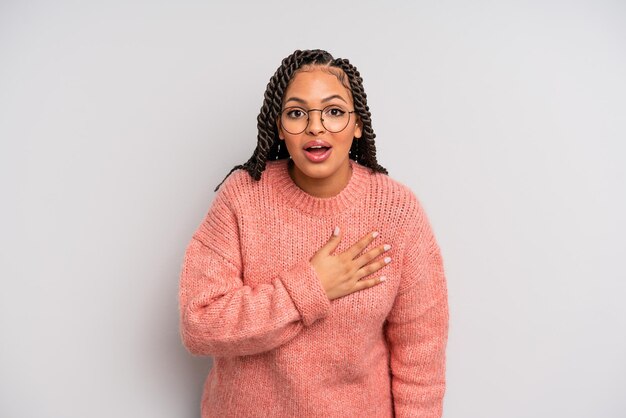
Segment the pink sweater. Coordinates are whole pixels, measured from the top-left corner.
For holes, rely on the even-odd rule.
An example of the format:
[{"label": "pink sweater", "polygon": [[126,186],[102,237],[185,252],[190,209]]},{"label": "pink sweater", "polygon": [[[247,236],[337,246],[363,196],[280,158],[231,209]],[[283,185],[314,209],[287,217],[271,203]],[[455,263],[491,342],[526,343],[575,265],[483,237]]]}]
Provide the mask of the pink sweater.
[{"label": "pink sweater", "polygon": [[[369,168],[350,160],[353,170],[349,183],[339,194],[330,198],[319,198],[306,193],[293,182],[287,170],[287,160],[269,161],[259,183],[243,170],[235,170],[220,187],[205,217],[195,232],[185,252],[179,287],[180,330],[183,344],[193,355],[214,356],[214,364],[204,384],[201,408],[201,417],[441,417],[445,385],[445,353],[448,335],[447,288],[441,253],[424,209],[410,188],[382,173],[371,174]],[[343,252],[367,233],[375,230],[381,233],[364,251],[388,242],[393,247],[379,257],[391,256],[392,262],[366,278],[385,275],[388,281],[337,299],[329,300],[309,260],[329,239],[336,224],[342,229],[343,237],[334,254]]]}]

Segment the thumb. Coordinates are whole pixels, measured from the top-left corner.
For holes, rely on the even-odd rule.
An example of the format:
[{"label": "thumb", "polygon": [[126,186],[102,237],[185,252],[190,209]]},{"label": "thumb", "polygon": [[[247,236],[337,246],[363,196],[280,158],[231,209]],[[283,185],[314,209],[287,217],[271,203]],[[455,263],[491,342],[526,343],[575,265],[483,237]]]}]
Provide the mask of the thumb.
[{"label": "thumb", "polygon": [[336,249],[339,244],[341,240],[341,232],[340,227],[336,226],[328,241],[325,245],[324,247],[327,253],[330,254]]}]

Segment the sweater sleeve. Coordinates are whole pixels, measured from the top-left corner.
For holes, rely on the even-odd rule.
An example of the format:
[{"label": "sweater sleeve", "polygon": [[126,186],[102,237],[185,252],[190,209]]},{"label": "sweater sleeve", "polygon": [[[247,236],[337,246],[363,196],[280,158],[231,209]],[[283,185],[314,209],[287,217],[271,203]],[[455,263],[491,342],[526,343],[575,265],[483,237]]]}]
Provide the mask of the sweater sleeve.
[{"label": "sweater sleeve", "polygon": [[435,238],[427,217],[416,198],[414,210],[410,211],[406,232],[405,251],[403,257],[401,284],[393,306],[387,318],[385,333],[390,349],[390,360],[392,392],[396,417],[441,418],[443,410],[443,399],[445,391],[446,348],[448,336],[448,322],[449,318],[446,281],[440,249]]},{"label": "sweater sleeve", "polygon": [[264,283],[251,287],[243,283],[238,226],[235,213],[232,209],[226,194],[220,189],[203,221],[194,234],[186,249],[179,284],[180,332],[184,346],[194,355],[220,356],[241,356],[261,353],[278,347],[294,338],[301,330],[328,314],[330,310],[330,302],[313,268],[308,259],[302,259],[287,269],[277,273],[270,283]]}]

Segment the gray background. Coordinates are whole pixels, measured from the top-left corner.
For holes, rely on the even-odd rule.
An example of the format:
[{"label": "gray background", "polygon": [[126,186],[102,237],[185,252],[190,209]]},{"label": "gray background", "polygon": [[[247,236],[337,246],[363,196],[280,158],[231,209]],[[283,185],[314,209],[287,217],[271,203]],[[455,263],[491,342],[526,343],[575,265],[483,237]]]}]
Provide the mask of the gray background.
[{"label": "gray background", "polygon": [[378,3],[360,1],[264,2],[8,1],[0,2],[0,173],[1,177],[0,414],[4,417],[198,417],[202,384],[211,366],[210,358],[194,358],[184,350],[178,335],[177,285],[184,249],[214,196],[213,189],[233,166],[247,160],[256,145],[256,119],[267,82],[284,57],[295,49],[322,48],[350,60],[361,70],[372,114],[380,161],[392,177],[410,186],[422,200],[442,248],[448,279],[451,313],[445,418],[626,417],[626,311],[625,224],[626,5],[617,1],[561,1],[511,2],[482,0]]}]

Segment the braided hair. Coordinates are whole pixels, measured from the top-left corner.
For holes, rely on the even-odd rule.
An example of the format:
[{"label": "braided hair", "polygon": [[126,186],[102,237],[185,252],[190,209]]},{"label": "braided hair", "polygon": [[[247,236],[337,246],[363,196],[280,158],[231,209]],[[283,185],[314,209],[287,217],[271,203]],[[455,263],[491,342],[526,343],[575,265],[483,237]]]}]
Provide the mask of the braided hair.
[{"label": "braided hair", "polygon": [[[361,119],[362,127],[362,135],[360,139],[353,138],[350,154],[350,158],[371,169],[371,173],[378,172],[388,174],[387,170],[378,164],[376,157],[375,136],[371,122],[371,114],[368,107],[360,73],[347,59],[335,58],[326,51],[318,49],[312,50],[297,50],[287,57],[283,59],[281,65],[269,81],[264,96],[264,100],[257,119],[258,134],[257,139],[257,146],[249,160],[243,164],[234,166],[214,191],[218,190],[221,185],[231,173],[237,169],[245,169],[254,180],[259,180],[268,160],[286,159],[290,157],[285,146],[279,147],[280,141],[276,124],[276,120],[281,111],[284,94],[290,82],[298,70],[314,66],[333,67],[343,70],[343,74],[332,72],[352,93],[355,110]],[[346,85],[345,76],[349,79],[349,85]]]}]

